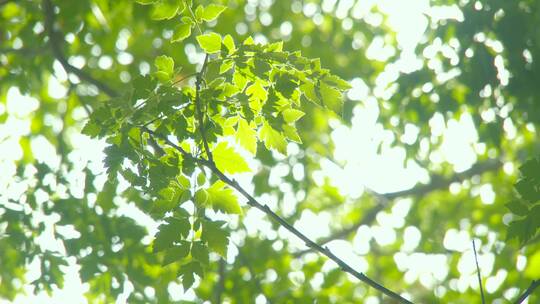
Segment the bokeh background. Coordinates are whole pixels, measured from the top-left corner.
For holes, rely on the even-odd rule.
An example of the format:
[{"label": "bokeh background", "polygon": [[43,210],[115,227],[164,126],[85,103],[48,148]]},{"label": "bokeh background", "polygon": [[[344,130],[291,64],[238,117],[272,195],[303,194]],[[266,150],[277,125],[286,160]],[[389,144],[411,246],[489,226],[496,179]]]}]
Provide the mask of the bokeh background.
[{"label": "bokeh background", "polygon": [[[251,35],[258,44],[283,40],[286,51],[300,50],[305,57],[321,59],[322,65],[351,83],[340,116],[309,104],[298,128],[304,144],[289,143],[287,157],[261,150],[250,163],[257,171],[237,177],[251,191],[310,237],[322,243],[355,268],[418,303],[479,303],[480,294],[471,242],[476,239],[480,271],[489,303],[505,303],[516,298],[535,279],[540,278],[540,246],[536,237],[523,248],[516,242],[506,240],[506,229],[513,216],[503,205],[516,198],[513,186],[521,163],[539,153],[540,93],[540,1],[326,0],[322,1],[232,0],[219,2],[229,7],[210,28],[239,42]],[[229,303],[392,303],[339,269],[335,264],[313,252],[258,211],[246,209],[244,217],[228,217],[233,232],[225,263],[212,256],[212,269],[191,291],[184,291],[173,268],[162,267],[149,248],[158,224],[143,212],[147,200],[120,178],[104,188],[106,177],[102,162],[105,143],[80,134],[90,112],[110,96],[101,83],[117,91],[129,90],[134,77],[150,73],[155,56],[170,55],[187,76],[205,59],[193,37],[180,43],[169,42],[178,20],[152,21],[149,8],[130,0],[58,1],[0,0],[0,297],[4,303],[164,303],[213,301],[217,284],[223,285],[220,298]],[[65,69],[65,61],[84,75]],[[539,294],[530,296],[529,303],[540,301]]]}]

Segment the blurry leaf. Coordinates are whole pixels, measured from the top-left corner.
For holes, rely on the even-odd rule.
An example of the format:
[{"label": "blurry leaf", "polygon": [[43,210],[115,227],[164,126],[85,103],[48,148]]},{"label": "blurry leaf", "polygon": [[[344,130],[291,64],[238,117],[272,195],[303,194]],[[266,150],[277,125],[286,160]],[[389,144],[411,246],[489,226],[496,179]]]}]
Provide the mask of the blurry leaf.
[{"label": "blurry leaf", "polygon": [[505,206],[512,212],[517,215],[524,216],[528,214],[529,210],[527,207],[518,200],[514,200],[509,203],[508,202]]}]

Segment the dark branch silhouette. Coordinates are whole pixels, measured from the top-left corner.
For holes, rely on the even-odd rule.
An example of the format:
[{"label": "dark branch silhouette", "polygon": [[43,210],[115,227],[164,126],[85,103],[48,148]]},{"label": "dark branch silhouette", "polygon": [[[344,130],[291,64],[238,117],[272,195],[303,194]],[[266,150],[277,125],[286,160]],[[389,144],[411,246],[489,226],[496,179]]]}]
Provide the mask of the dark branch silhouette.
[{"label": "dark branch silhouette", "polygon": [[530,285],[522,295],[516,300],[515,304],[519,304],[526,300],[527,299],[529,295],[531,295],[538,286],[540,286],[540,279],[536,280],[533,280]]},{"label": "dark branch silhouette", "polygon": [[49,45],[56,60],[58,60],[65,70],[69,73],[73,73],[82,80],[87,82],[97,87],[101,91],[111,97],[115,97],[119,95],[117,92],[104,83],[94,78],[86,72],[70,64],[62,50],[63,36],[59,31],[55,30],[55,17],[54,6],[51,0],[42,0],[42,7],[44,15],[44,23],[45,29],[49,38]]}]

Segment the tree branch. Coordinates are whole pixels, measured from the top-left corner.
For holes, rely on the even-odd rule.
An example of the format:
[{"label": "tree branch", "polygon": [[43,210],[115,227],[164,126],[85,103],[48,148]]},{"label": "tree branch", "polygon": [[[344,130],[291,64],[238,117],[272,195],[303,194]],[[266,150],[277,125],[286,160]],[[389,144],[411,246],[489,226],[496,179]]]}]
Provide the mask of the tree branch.
[{"label": "tree branch", "polygon": [[412,304],[412,302],[404,298],[395,292],[387,288],[368,277],[364,274],[357,271],[330,251],[327,247],[324,247],[316,243],[301,232],[273,211],[265,204],[258,201],[235,181],[231,179],[218,169],[213,162],[193,156],[177,145],[173,143],[167,138],[152,131],[147,128],[143,128],[144,131],[166,142],[167,144],[176,149],[187,158],[191,159],[197,163],[206,167],[212,171],[219,179],[240,193],[243,197],[247,199],[247,204],[262,211],[269,217],[287,230],[303,241],[307,247],[311,248],[334,261],[343,271],[352,275],[361,281],[372,287],[400,303]]},{"label": "tree branch", "polygon": [[[470,178],[476,175],[480,175],[484,173],[498,170],[504,164],[499,160],[489,160],[477,163],[467,170],[456,174],[449,178],[445,178],[440,175],[432,175],[430,178],[431,182],[428,184],[416,186],[410,189],[394,192],[382,194],[373,192],[372,195],[374,195],[378,203],[370,209],[366,211],[361,220],[354,224],[341,230],[335,232],[329,236],[319,240],[319,243],[324,244],[337,239],[345,238],[349,235],[357,230],[361,225],[371,225],[376,218],[377,214],[392,204],[392,200],[399,198],[414,196],[421,197],[435,191],[447,188],[454,182],[461,182]],[[311,248],[295,253],[296,258],[313,250]]]},{"label": "tree branch", "polygon": [[519,304],[526,300],[528,296],[532,294],[537,287],[540,286],[540,279],[536,280],[533,280],[530,285],[525,291],[514,303],[515,304]]},{"label": "tree branch", "polygon": [[82,80],[92,84],[98,88],[101,91],[111,97],[115,97],[119,95],[117,92],[104,83],[94,78],[89,74],[82,70],[70,64],[66,58],[62,50],[63,36],[60,32],[54,29],[55,19],[54,5],[51,0],[42,0],[42,7],[45,21],[44,24],[45,29],[49,38],[49,44],[56,60],[58,60],[66,71],[74,74]]},{"label": "tree branch", "polygon": [[482,304],[485,304],[485,296],[484,294],[482,282],[480,270],[479,266],[477,253],[474,239],[473,238],[472,243],[473,249],[475,262],[477,270],[477,277],[478,279],[481,296],[481,300]]}]

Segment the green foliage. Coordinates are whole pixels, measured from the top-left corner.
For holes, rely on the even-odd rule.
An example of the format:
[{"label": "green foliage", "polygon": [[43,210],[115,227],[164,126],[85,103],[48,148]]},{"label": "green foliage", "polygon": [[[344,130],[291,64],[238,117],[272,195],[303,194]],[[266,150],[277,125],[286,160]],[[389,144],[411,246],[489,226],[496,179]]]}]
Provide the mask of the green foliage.
[{"label": "green foliage", "polygon": [[[177,303],[177,295],[193,287],[194,302],[252,303],[263,298],[272,303],[359,303],[376,298],[385,303],[391,300],[347,276],[326,259],[288,242],[278,224],[259,220],[258,211],[249,212],[241,197],[208,166],[211,153],[217,169],[242,185],[296,228],[307,218],[329,228],[317,243],[343,247],[338,255],[349,253],[355,267],[391,289],[408,294],[415,303],[477,303],[479,291],[470,279],[468,246],[451,246],[457,240],[467,243],[472,236],[479,241],[480,264],[489,303],[514,301],[540,273],[538,159],[521,163],[531,155],[538,155],[540,48],[537,37],[538,1],[431,1],[417,13],[410,2],[321,1],[45,0],[39,1],[0,1],[0,124],[0,297],[14,302],[32,282],[35,293],[66,287],[66,261],[75,262],[89,303],[113,303],[126,296],[129,303]],[[404,37],[411,33],[388,7],[395,7],[407,24],[412,24],[422,39],[412,45]],[[421,172],[421,182],[410,180],[400,189],[394,179],[413,171]],[[474,163],[471,168],[458,166],[452,159],[464,157]],[[386,181],[388,194],[375,193],[377,181]],[[39,268],[39,275],[28,282],[28,265]],[[473,126],[465,131],[455,127],[465,120]],[[538,303],[538,292],[530,294],[529,303]],[[94,149],[105,144],[104,156]],[[55,246],[42,246],[53,237]],[[514,175],[521,171],[513,189]],[[335,173],[326,177],[328,167]]]},{"label": "green foliage", "polygon": [[524,163],[520,168],[521,177],[514,186],[519,197],[505,205],[517,218],[511,222],[508,228],[508,239],[517,238],[522,246],[526,244],[531,239],[538,235],[538,230],[540,226],[540,158],[534,158]]}]

